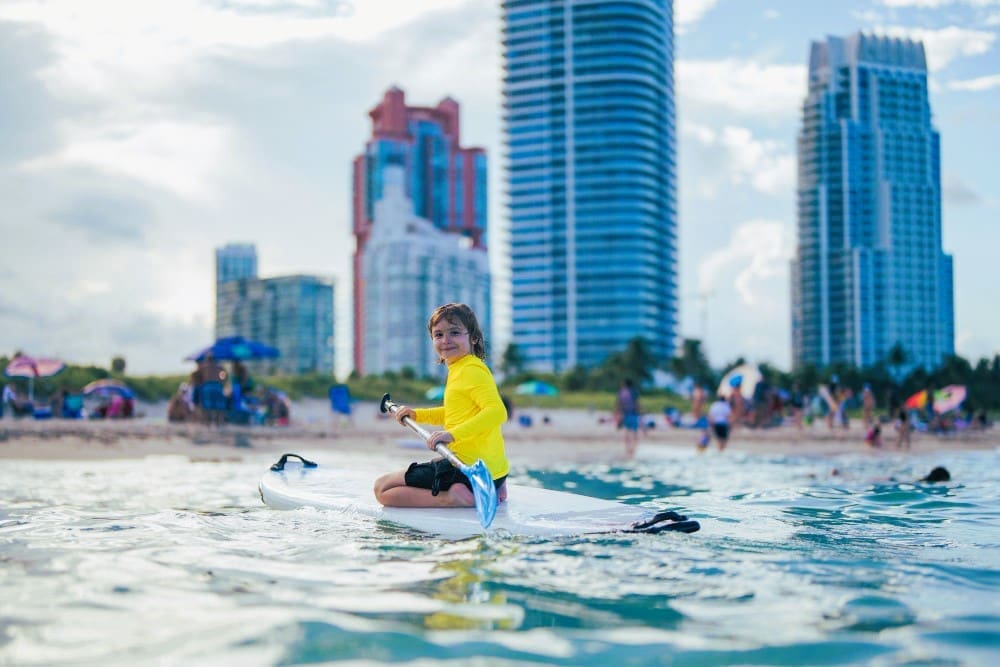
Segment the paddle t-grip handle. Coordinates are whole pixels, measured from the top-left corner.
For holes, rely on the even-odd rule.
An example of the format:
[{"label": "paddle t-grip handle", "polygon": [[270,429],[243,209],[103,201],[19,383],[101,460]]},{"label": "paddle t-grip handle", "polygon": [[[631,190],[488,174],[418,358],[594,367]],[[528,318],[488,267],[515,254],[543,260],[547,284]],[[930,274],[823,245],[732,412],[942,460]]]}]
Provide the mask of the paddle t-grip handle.
[{"label": "paddle t-grip handle", "polygon": [[[455,467],[461,469],[467,466],[444,444],[439,442],[434,445],[435,451],[447,459]],[[418,424],[409,417],[404,417],[402,422],[425,441],[430,437],[431,433]],[[392,401],[390,396],[387,392],[382,398],[380,405],[380,409],[382,413],[395,414],[400,407]]]}]

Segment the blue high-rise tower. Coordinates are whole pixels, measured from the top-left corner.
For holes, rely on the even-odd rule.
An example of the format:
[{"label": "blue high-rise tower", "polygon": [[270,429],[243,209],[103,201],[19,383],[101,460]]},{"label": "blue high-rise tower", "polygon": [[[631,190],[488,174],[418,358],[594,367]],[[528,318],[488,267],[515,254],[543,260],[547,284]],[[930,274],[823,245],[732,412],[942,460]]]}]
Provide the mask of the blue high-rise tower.
[{"label": "blue high-rise tower", "polygon": [[612,3],[587,0],[503,0],[504,114],[507,186],[510,210],[512,338],[531,368],[558,372],[577,366],[593,366],[626,347],[631,338],[642,337],[660,359],[674,356],[677,318],[677,226],[672,3],[668,0],[632,0]]},{"label": "blue high-rise tower", "polygon": [[942,252],[941,223],[940,138],[931,121],[924,47],[919,42],[857,34],[846,38],[828,37],[826,41],[813,43],[810,56],[808,94],[803,106],[802,126],[798,142],[798,251],[792,263],[792,326],[793,362],[796,367],[841,362],[863,367],[887,360],[892,347],[901,345],[910,366],[935,367],[955,350],[951,257]]}]

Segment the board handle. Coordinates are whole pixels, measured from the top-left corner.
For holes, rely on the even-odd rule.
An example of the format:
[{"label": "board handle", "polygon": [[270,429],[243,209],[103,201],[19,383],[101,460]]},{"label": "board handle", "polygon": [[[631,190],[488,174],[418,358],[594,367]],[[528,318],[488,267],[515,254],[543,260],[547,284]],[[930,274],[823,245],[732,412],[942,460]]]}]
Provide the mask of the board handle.
[{"label": "board handle", "polygon": [[281,456],[279,460],[270,467],[270,470],[275,471],[280,471],[284,470],[285,465],[291,456],[300,460],[304,468],[313,468],[318,467],[318,464],[306,459],[300,455],[293,453],[286,453]]}]

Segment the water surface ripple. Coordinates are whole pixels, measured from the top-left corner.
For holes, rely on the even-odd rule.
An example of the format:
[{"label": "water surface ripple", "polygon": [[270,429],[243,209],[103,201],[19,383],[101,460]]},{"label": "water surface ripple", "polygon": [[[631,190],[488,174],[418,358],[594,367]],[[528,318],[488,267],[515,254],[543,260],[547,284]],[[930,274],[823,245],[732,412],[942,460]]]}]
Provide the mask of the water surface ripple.
[{"label": "water surface ripple", "polygon": [[[21,665],[166,663],[263,665],[353,661],[358,663],[619,665],[996,664],[1000,657],[1000,501],[996,452],[953,452],[932,455],[830,458],[689,452],[648,448],[636,462],[514,469],[516,481],[657,508],[678,508],[701,522],[703,531],[690,535],[609,535],[546,540],[493,535],[453,543],[346,513],[311,510],[280,512],[262,506],[255,484],[271,459],[253,455],[239,462],[193,462],[182,456],[113,461],[4,461],[0,479],[0,663]],[[377,473],[387,467],[384,457],[320,452],[313,456]],[[953,481],[940,485],[914,482],[939,463],[951,469]]]}]

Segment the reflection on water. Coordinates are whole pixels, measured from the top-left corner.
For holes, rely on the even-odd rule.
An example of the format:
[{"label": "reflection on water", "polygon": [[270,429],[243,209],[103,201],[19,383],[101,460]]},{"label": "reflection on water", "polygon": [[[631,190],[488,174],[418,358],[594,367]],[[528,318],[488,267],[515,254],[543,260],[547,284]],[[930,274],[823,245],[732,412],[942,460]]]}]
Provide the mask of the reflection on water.
[{"label": "reflection on water", "polygon": [[[637,462],[514,470],[517,481],[653,507],[678,508],[702,523],[701,533],[578,537],[554,540],[487,537],[450,542],[346,513],[309,510],[278,512],[262,506],[254,488],[270,459],[195,464],[182,456],[135,461],[45,462],[6,461],[0,471],[0,663],[32,665],[77,662],[132,664],[148,661],[194,664],[286,664],[343,660],[386,662],[495,660],[573,665],[638,664],[794,664],[909,663],[988,664],[996,660],[1000,636],[1000,517],[995,452],[955,453],[934,457],[842,457],[831,459],[650,450]],[[951,469],[954,481],[935,485],[912,482],[941,462]],[[349,464],[375,474],[389,466],[376,456],[359,455]]]}]

